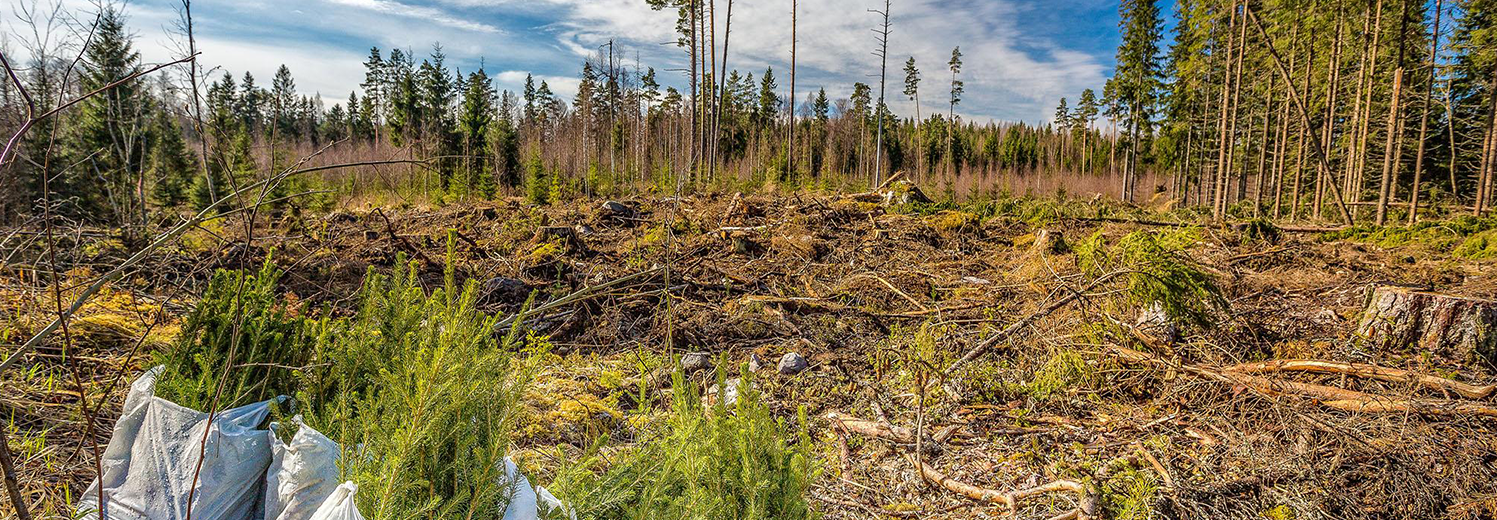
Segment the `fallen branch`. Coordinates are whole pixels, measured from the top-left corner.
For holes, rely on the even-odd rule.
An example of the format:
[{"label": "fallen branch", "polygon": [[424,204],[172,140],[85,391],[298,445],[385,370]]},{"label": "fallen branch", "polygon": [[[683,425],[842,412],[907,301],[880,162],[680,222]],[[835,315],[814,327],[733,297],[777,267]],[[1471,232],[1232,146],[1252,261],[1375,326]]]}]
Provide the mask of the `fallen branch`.
[{"label": "fallen branch", "polygon": [[1097,278],[1084,287],[1078,290],[1070,290],[1069,294],[1054,301],[1032,314],[1013,323],[990,336],[982,342],[972,348],[961,357],[946,368],[945,374],[949,375],[959,367],[974,360],[1019,330],[1080,298],[1094,288],[1118,276],[1132,272],[1127,270],[1122,270],[1105,274]]},{"label": "fallen branch", "polygon": [[1122,360],[1136,363],[1156,365],[1180,370],[1197,376],[1231,385],[1246,387],[1268,397],[1295,396],[1312,398],[1327,408],[1359,413],[1415,413],[1446,416],[1471,415],[1497,417],[1497,408],[1483,404],[1452,400],[1425,400],[1397,398],[1314,384],[1286,381],[1241,373],[1223,371],[1204,367],[1174,363],[1150,354],[1114,345],[1107,349],[1108,353]]},{"label": "fallen branch", "polygon": [[1471,399],[1485,399],[1497,391],[1497,385],[1478,386],[1449,379],[1396,368],[1383,367],[1369,364],[1314,360],[1296,360],[1292,359],[1252,363],[1244,363],[1225,368],[1229,372],[1259,373],[1278,372],[1304,372],[1324,374],[1337,374],[1393,382],[1414,384],[1434,390],[1452,392]]},{"label": "fallen branch", "polygon": [[930,465],[917,461],[913,455],[907,453],[904,458],[917,467],[923,478],[947,490],[981,502],[1002,504],[1012,512],[1017,510],[1018,504],[1023,500],[1053,493],[1068,492],[1077,494],[1078,508],[1055,518],[1091,519],[1095,517],[1099,502],[1096,491],[1079,482],[1064,480],[1059,480],[1029,488],[1006,493],[969,484],[952,479]]}]

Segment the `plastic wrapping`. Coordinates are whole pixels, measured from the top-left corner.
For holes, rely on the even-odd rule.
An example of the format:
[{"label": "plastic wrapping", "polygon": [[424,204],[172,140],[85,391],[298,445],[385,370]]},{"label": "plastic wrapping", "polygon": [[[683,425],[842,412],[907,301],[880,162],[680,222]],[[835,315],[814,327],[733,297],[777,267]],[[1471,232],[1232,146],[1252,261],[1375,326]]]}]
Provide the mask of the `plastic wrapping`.
[{"label": "plastic wrapping", "polygon": [[[303,423],[301,416],[295,416],[291,421],[296,430],[289,443],[283,443],[277,435],[271,435],[271,463],[265,475],[265,495],[264,520],[308,520],[339,486],[337,462],[340,452],[339,445],[321,433]],[[271,432],[278,432],[287,425],[272,423]]]},{"label": "plastic wrapping", "polygon": [[154,396],[155,383],[161,368],[151,369],[131,385],[123,411],[101,460],[102,473],[80,499],[78,510],[84,519],[98,518],[98,490],[102,486],[106,502],[105,517],[114,520],[185,520],[191,496],[194,520],[257,520],[261,517],[263,480],[271,459],[269,431],[256,428],[269,415],[269,401],[218,412],[209,426],[208,415]]}]

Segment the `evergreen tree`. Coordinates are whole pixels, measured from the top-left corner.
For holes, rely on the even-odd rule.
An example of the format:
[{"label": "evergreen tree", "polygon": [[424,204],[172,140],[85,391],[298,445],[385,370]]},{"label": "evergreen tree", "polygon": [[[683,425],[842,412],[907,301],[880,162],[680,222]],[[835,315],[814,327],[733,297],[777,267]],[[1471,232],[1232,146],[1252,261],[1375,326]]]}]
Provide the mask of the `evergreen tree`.
[{"label": "evergreen tree", "polygon": [[956,120],[954,112],[955,107],[961,102],[961,98],[964,93],[964,82],[958,78],[963,64],[962,60],[963,56],[959,47],[955,47],[948,62],[948,67],[952,74],[948,113],[949,126],[947,133],[946,153],[948,160],[948,169],[950,174],[955,175],[955,166],[954,139],[956,128]]},{"label": "evergreen tree", "polygon": [[241,80],[239,93],[234,104],[234,111],[241,124],[253,130],[261,128],[264,117],[264,104],[269,95],[262,89],[258,87],[252,74],[246,71]]},{"label": "evergreen tree", "polygon": [[1120,25],[1123,42],[1118,49],[1116,58],[1117,64],[1113,80],[1119,104],[1123,109],[1122,116],[1128,137],[1129,151],[1123,189],[1123,199],[1132,201],[1137,174],[1139,145],[1151,132],[1153,111],[1161,81],[1159,47],[1162,36],[1162,22],[1156,0],[1123,0],[1120,6]]},{"label": "evergreen tree", "polygon": [[490,139],[490,124],[494,119],[494,94],[491,79],[481,68],[468,76],[458,119],[458,131],[466,160],[464,185],[461,190],[467,193],[487,198],[492,197],[495,191],[495,181],[491,158]]},{"label": "evergreen tree", "polygon": [[158,110],[155,116],[151,136],[152,147],[149,159],[149,177],[153,180],[152,197],[157,205],[167,207],[177,207],[186,204],[193,180],[198,171],[196,158],[188,150],[182,132],[172,115],[165,110]]},{"label": "evergreen tree", "polygon": [[828,121],[830,106],[829,101],[824,88],[820,88],[813,102],[813,112],[819,125],[825,126]]},{"label": "evergreen tree", "polygon": [[[144,221],[146,197],[143,166],[148,125],[145,116],[149,111],[153,100],[138,82],[127,82],[79,102],[73,130],[72,149],[68,156],[79,165],[72,170],[78,172],[64,177],[59,195],[77,198],[81,217],[108,216],[114,222],[122,225]],[[101,14],[92,42],[84,51],[79,86],[82,92],[93,91],[140,71],[140,59],[127,32],[123,14],[109,5]]]},{"label": "evergreen tree", "polygon": [[386,100],[385,87],[388,81],[386,77],[387,67],[378,47],[371,47],[369,56],[364,63],[365,71],[365,79],[360,85],[364,92],[365,103],[369,105],[370,110],[364,112],[371,124],[377,124],[382,122]]},{"label": "evergreen tree", "polygon": [[772,68],[767,68],[760,79],[758,100],[756,114],[756,119],[760,125],[767,125],[776,120],[780,113],[780,101],[776,90],[778,86]]},{"label": "evergreen tree", "polygon": [[272,87],[270,95],[270,122],[274,126],[273,130],[278,139],[295,139],[302,136],[298,127],[297,106],[297,97],[295,89],[295,83],[287,66],[282,64],[277,70],[272,82]]}]

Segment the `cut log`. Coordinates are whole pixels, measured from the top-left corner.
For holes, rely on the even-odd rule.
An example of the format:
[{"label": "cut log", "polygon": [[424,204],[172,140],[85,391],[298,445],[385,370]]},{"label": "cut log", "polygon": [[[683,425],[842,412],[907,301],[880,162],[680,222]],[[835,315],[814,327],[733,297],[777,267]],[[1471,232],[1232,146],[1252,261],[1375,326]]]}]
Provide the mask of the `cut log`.
[{"label": "cut log", "polygon": [[1357,332],[1373,349],[1428,352],[1457,359],[1497,363],[1497,301],[1427,292],[1405,287],[1386,286],[1375,289],[1362,316]]}]

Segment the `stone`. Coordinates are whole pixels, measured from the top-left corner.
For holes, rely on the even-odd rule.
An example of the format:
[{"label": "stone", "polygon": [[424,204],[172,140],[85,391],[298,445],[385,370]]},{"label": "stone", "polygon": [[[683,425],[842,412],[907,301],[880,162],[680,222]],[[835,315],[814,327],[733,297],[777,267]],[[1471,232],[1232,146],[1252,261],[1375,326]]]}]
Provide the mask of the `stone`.
[{"label": "stone", "polygon": [[483,282],[477,303],[481,306],[500,304],[519,304],[524,302],[530,295],[532,288],[525,282],[519,279],[501,276],[491,278]]},{"label": "stone", "polygon": [[682,356],[681,361],[682,370],[688,375],[701,370],[709,370],[713,368],[713,364],[711,354],[704,352],[691,352]]},{"label": "stone", "polygon": [[796,375],[807,369],[809,365],[805,357],[798,353],[790,352],[781,357],[777,366],[778,373],[785,375]]},{"label": "stone", "polygon": [[633,208],[621,202],[610,200],[601,204],[599,211],[599,215],[604,218],[628,219],[636,217],[637,213]]},{"label": "stone", "polygon": [[751,372],[759,372],[767,366],[768,362],[755,353],[750,352],[749,356],[748,367]]}]

